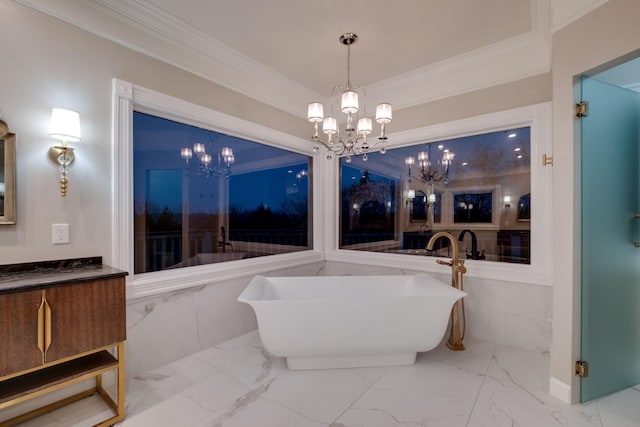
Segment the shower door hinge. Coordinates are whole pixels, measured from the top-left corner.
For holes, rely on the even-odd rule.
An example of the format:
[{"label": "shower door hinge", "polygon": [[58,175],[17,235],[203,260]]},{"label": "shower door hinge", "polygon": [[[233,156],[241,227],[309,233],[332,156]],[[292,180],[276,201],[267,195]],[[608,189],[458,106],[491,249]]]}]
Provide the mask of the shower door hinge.
[{"label": "shower door hinge", "polygon": [[576,104],[576,117],[581,117],[588,116],[588,111],[589,103],[586,101],[582,101]]},{"label": "shower door hinge", "polygon": [[543,166],[553,166],[553,156],[550,156],[546,154],[543,154]]},{"label": "shower door hinge", "polygon": [[589,369],[588,366],[588,362],[580,360],[579,360],[575,362],[575,375],[576,375],[583,378],[588,376]]}]

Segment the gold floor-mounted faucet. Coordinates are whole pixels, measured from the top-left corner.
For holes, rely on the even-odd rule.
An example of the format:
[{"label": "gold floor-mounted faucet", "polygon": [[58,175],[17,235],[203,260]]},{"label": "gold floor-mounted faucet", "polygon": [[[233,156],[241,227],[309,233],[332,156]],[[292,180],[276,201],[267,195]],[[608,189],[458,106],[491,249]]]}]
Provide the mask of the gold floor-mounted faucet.
[{"label": "gold floor-mounted faucet", "polygon": [[[463,281],[462,276],[467,270],[464,264],[464,260],[459,259],[459,249],[457,240],[454,236],[447,232],[438,232],[432,236],[427,245],[427,250],[432,252],[434,244],[438,239],[443,237],[449,239],[451,247],[452,258],[449,262],[439,259],[435,260],[438,264],[450,266],[452,269],[452,275],[451,284],[455,289],[463,290]],[[464,307],[464,300],[462,299],[454,303],[451,314],[450,331],[449,337],[446,344],[448,348],[455,351],[464,350],[465,348],[462,342],[465,333],[466,325],[466,321]],[[460,327],[460,317],[462,317],[462,331]]]}]

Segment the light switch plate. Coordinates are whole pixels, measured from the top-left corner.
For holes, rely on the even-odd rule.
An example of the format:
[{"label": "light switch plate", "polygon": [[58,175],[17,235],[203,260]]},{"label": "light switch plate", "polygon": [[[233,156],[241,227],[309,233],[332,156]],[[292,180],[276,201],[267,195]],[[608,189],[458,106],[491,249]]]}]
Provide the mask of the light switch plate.
[{"label": "light switch plate", "polygon": [[69,224],[52,224],[52,244],[56,245],[57,244],[69,244],[70,240],[69,235]]}]

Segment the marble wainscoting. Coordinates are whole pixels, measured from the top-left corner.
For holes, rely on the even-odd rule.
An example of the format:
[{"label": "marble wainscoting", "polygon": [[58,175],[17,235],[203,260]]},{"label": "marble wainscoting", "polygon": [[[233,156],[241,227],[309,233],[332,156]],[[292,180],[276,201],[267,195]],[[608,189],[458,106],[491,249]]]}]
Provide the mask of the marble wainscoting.
[{"label": "marble wainscoting", "polygon": [[[254,313],[250,306],[236,302],[237,298],[253,277],[246,277],[130,301],[127,307],[127,377],[131,378],[253,330],[257,327]],[[468,322],[467,337],[528,350],[548,352],[551,344],[551,287],[465,277],[465,289],[469,294],[465,301]],[[392,275],[415,274],[415,271],[335,262],[322,262],[266,273],[267,276],[377,275]],[[450,282],[450,276],[444,272],[433,275],[446,282]]]},{"label": "marble wainscoting", "polygon": [[[140,299],[129,301],[127,305],[127,326],[126,359],[127,378],[131,378],[256,329],[257,325],[254,313],[250,306],[237,302],[237,298],[253,277],[244,277]],[[264,276],[316,276],[324,274],[325,264],[321,262],[265,273]]]},{"label": "marble wainscoting", "polygon": [[[468,321],[466,331],[467,336],[484,341],[540,352],[548,352],[551,346],[552,336],[551,324],[552,302],[552,288],[548,286],[531,285],[506,281],[464,277],[464,290],[469,294],[465,299],[466,316]],[[416,271],[334,262],[327,262],[324,275],[397,275],[416,274]],[[450,274],[444,273],[431,274],[446,283],[450,283]]]}]

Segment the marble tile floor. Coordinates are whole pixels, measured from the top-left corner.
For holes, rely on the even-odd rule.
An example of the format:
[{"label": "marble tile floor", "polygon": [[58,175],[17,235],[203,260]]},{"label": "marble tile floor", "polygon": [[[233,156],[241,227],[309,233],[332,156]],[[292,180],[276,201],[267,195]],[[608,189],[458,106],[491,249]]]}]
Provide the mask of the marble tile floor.
[{"label": "marble tile floor", "polygon": [[[252,332],[185,358],[130,381],[127,394],[127,418],[119,427],[414,427],[453,427],[460,426],[477,427],[526,426],[539,427],[569,426],[628,427],[640,425],[640,385],[582,405],[567,405],[548,395],[549,355],[466,339],[467,351],[452,352],[442,346],[430,352],[419,354],[416,365],[399,367],[292,371],[287,370],[284,359],[269,356],[262,347],[257,332]],[[91,425],[104,416],[100,401],[93,397],[25,423],[22,427],[82,427]]]}]

